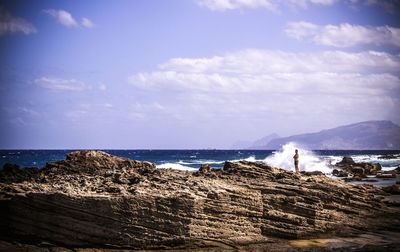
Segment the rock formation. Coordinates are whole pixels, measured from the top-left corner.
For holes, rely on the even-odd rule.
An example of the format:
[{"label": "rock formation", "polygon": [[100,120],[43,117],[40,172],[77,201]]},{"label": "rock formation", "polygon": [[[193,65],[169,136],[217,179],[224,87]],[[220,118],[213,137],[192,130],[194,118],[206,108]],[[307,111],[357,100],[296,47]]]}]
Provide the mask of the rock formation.
[{"label": "rock formation", "polygon": [[180,171],[169,169],[156,169],[152,163],[136,161],[113,156],[99,151],[80,151],[68,154],[66,160],[50,163],[40,170],[25,171],[15,167],[10,167],[0,172],[0,236],[4,240],[35,244],[42,242],[67,247],[92,247],[131,248],[136,249],[222,247],[235,248],[240,245],[260,243],[268,244],[279,239],[290,239],[325,236],[332,234],[354,234],[360,232],[382,230],[400,231],[400,208],[387,205],[377,196],[386,193],[371,185],[351,185],[319,175],[302,176],[260,163],[241,162],[226,162],[222,170],[204,166],[197,172]]},{"label": "rock formation", "polygon": [[342,161],[339,162],[334,165],[333,175],[335,176],[342,177],[347,177],[349,174],[360,177],[365,177],[368,175],[378,175],[376,174],[382,170],[381,164],[377,163],[373,163],[363,162],[357,163],[350,157],[343,157]]}]

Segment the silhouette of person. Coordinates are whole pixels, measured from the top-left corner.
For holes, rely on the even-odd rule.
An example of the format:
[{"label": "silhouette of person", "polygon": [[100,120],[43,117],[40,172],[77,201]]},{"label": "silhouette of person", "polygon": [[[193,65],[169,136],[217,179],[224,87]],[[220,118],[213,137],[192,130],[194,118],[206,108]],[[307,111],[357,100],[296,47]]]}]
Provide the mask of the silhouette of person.
[{"label": "silhouette of person", "polygon": [[295,155],[293,156],[295,169],[296,173],[299,173],[299,165],[298,167],[299,161],[299,156],[297,148],[295,151]]}]

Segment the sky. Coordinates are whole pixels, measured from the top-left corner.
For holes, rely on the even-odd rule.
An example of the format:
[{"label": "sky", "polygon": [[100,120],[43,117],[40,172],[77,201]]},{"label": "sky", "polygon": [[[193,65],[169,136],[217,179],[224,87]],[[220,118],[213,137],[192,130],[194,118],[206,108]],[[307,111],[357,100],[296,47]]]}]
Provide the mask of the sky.
[{"label": "sky", "polygon": [[306,133],[368,120],[389,120],[400,125],[400,1],[378,0],[179,0],[91,1],[59,0],[0,1],[0,149],[181,149],[228,148],[238,140],[255,140],[274,133],[284,136]]}]

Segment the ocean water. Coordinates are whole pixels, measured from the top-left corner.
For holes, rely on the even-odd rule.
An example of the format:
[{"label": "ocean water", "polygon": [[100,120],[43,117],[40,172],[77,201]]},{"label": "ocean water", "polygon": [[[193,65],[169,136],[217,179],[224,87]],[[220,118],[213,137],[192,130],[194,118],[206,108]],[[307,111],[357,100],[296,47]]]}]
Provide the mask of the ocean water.
[{"label": "ocean water", "polygon": [[[124,157],[137,160],[145,160],[155,163],[158,168],[170,168],[184,170],[197,170],[201,164],[208,164],[212,167],[217,168],[222,168],[225,161],[233,161],[242,160],[262,162],[276,167],[280,167],[289,170],[294,170],[292,157],[295,149],[299,149],[300,157],[300,170],[313,171],[318,170],[328,174],[332,171],[330,165],[340,161],[345,156],[350,156],[357,162],[373,162],[380,163],[385,171],[397,168],[400,164],[400,150],[376,150],[372,151],[358,150],[315,150],[313,151],[300,148],[294,143],[288,143],[280,150],[102,150],[113,155]],[[0,168],[6,163],[16,164],[23,167],[44,167],[46,163],[65,159],[66,154],[75,150],[0,150]],[[378,159],[382,155],[388,154],[396,155],[394,159]]]}]

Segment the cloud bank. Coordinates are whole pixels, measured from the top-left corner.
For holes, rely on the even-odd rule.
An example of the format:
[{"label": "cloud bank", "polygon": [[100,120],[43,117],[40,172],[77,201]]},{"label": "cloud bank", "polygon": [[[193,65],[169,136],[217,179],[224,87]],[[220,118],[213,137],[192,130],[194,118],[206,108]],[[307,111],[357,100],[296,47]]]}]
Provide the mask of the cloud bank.
[{"label": "cloud bank", "polygon": [[378,27],[369,26],[353,25],[348,23],[344,23],[339,25],[329,25],[321,26],[307,22],[302,21],[298,22],[292,22],[287,24],[285,32],[289,37],[299,40],[311,41],[316,44],[321,45],[337,47],[352,47],[362,45],[388,46],[400,48],[400,28],[388,26],[376,26]]},{"label": "cloud bank", "polygon": [[338,93],[347,92],[352,89],[358,93],[373,93],[399,87],[397,72],[400,68],[400,57],[383,52],[368,51],[368,52],[353,53],[338,51],[332,51],[309,53],[293,53],[277,51],[249,49],[223,55],[207,58],[174,58],[159,66],[159,69],[151,72],[143,72],[132,75],[129,79],[131,84],[142,89],[161,90],[195,90],[205,92],[239,93],[246,92],[290,93],[303,92],[310,89]]},{"label": "cloud bank", "polygon": [[216,11],[232,10],[237,9],[249,9],[264,8],[270,10],[275,10],[277,7],[274,1],[268,0],[198,0],[197,3],[201,6],[203,6],[211,10]]},{"label": "cloud bank", "polygon": [[[208,58],[172,58],[152,71],[135,73],[129,77],[129,83],[136,88],[144,91],[155,97],[162,93],[164,97],[176,99],[176,103],[168,105],[168,99],[159,102],[165,108],[162,113],[169,113],[170,117],[189,121],[204,120],[234,120],[242,123],[262,121],[265,123],[266,118],[273,118],[276,125],[298,120],[329,124],[328,120],[336,119],[335,125],[346,122],[351,117],[353,122],[389,116],[399,118],[393,115],[400,105],[400,80],[398,75],[400,67],[400,56],[382,52],[370,51],[355,53],[336,51],[305,53],[294,53],[266,50],[248,49]],[[256,127],[256,125],[247,125],[247,128]]]}]

